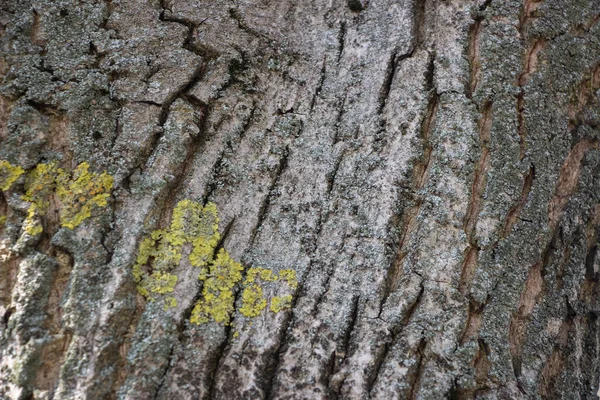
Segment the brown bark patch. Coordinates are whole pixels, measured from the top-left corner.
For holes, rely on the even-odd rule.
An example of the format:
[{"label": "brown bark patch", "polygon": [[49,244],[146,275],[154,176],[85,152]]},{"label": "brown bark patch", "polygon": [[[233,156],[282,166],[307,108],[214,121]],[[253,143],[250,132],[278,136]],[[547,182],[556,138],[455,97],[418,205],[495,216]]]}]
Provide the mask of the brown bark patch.
[{"label": "brown bark patch", "polygon": [[539,58],[539,54],[544,48],[547,41],[543,39],[539,39],[534,42],[529,51],[526,58],[525,67],[518,79],[518,86],[523,86],[528,82],[529,78],[537,69]]},{"label": "brown bark patch", "polygon": [[538,262],[531,267],[523,289],[517,310],[512,316],[509,329],[509,343],[515,376],[518,378],[521,374],[522,348],[524,343],[527,324],[535,306],[537,304],[539,297],[543,290],[544,283],[542,273],[542,262]]},{"label": "brown bark patch", "polygon": [[589,150],[598,148],[598,140],[585,138],[578,142],[567,156],[561,168],[558,181],[553,198],[550,200],[548,208],[548,217],[550,229],[554,230],[570,197],[576,189],[578,184],[583,158]]},{"label": "brown bark patch", "polygon": [[481,325],[482,321],[483,311],[484,305],[480,305],[474,302],[470,300],[467,313],[467,320],[465,324],[465,328],[458,342],[462,345],[469,339],[475,337]]},{"label": "brown bark patch", "polygon": [[544,399],[549,399],[556,398],[556,387],[557,381],[561,373],[564,369],[565,359],[565,351],[567,350],[568,340],[573,326],[574,312],[567,303],[568,312],[559,329],[553,351],[543,368],[540,379],[538,390],[539,395]]}]

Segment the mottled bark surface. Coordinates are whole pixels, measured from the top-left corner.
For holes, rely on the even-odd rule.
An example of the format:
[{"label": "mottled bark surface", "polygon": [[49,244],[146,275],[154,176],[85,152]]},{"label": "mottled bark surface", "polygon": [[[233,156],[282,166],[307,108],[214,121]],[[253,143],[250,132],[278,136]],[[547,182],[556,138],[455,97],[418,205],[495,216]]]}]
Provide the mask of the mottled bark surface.
[{"label": "mottled bark surface", "polygon": [[[600,234],[600,3],[596,0],[277,0],[1,0],[0,5],[0,158],[27,171],[0,195],[0,214],[6,218],[0,231],[0,397],[8,399],[289,399],[596,398],[600,381],[599,276],[598,238]],[[197,325],[189,322],[193,305],[203,292],[197,271],[184,257],[176,269],[175,308],[140,296],[132,272],[141,239],[155,229],[168,227],[175,204],[184,199],[218,205],[222,247],[244,266],[296,271],[299,283],[290,308],[277,313],[265,309],[255,318],[242,315],[241,287],[236,285],[231,325],[211,321]],[[60,225],[57,215],[62,204],[51,201],[41,220],[43,233],[27,234],[26,175],[38,165],[53,161],[67,172],[86,161],[95,173],[106,171],[115,179],[109,202],[72,230]],[[265,297],[282,296],[289,287],[265,285]]]}]

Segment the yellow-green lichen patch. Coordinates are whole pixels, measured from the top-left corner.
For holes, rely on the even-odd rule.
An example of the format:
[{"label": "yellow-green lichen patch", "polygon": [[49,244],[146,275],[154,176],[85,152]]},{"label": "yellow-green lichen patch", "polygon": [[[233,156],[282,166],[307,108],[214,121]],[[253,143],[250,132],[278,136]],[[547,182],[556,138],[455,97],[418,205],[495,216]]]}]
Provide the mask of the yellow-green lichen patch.
[{"label": "yellow-green lichen patch", "polygon": [[43,228],[40,221],[38,215],[42,214],[37,210],[37,206],[33,203],[28,210],[28,214],[24,222],[23,227],[26,233],[32,236],[37,236],[43,232]]},{"label": "yellow-green lichen patch", "polygon": [[270,269],[259,267],[253,267],[248,269],[246,276],[245,284],[254,283],[258,276],[262,281],[267,282],[277,281],[279,279],[277,275]]},{"label": "yellow-green lichen patch", "polygon": [[196,304],[192,312],[190,320],[191,323],[199,324],[211,321],[228,325],[230,321],[230,316],[234,308],[234,295],[233,290],[237,283],[241,281],[243,268],[241,264],[233,260],[225,250],[221,249],[217,255],[216,259],[200,274],[199,278],[204,281],[202,297]]},{"label": "yellow-green lichen patch", "polygon": [[271,302],[270,311],[276,313],[280,312],[282,310],[291,308],[292,300],[292,295],[284,295],[286,296],[276,297],[272,297]]},{"label": "yellow-green lichen patch", "polygon": [[19,166],[14,166],[5,160],[0,160],[0,190],[5,191],[9,189],[12,185],[25,171]]},{"label": "yellow-green lichen patch", "polygon": [[[212,260],[213,253],[219,239],[218,226],[218,217],[215,204],[210,203],[204,207],[199,203],[189,200],[183,200],[178,203],[173,212],[170,227],[165,230],[156,230],[141,241],[133,271],[133,276],[137,283],[139,293],[149,300],[154,300],[157,296],[173,292],[177,282],[177,276],[171,273],[181,262],[184,245],[188,244],[192,246],[192,252],[190,256],[190,263],[194,266],[199,266],[203,267]],[[173,307],[176,303],[174,298],[168,296],[165,300],[165,308]],[[196,251],[196,256],[192,257]]]},{"label": "yellow-green lichen patch", "polygon": [[293,290],[297,289],[298,285],[297,277],[296,275],[296,271],[292,269],[284,269],[279,272],[279,277],[287,282],[289,287]]},{"label": "yellow-green lichen patch", "polygon": [[263,295],[263,288],[255,282],[259,279],[264,282],[273,282],[279,279],[277,275],[270,269],[259,267],[252,267],[247,270],[246,277],[242,294],[242,305],[240,309],[241,314],[246,317],[255,317],[259,315],[262,310],[266,308],[267,302]]},{"label": "yellow-green lichen patch", "polygon": [[[189,200],[181,200],[173,210],[171,222],[168,228],[154,231],[140,242],[135,264],[132,271],[139,293],[152,302],[160,297],[164,299],[164,309],[176,306],[175,296],[163,296],[175,292],[178,279],[173,271],[180,263],[183,256],[183,246],[187,245],[191,247],[189,257],[190,265],[199,268],[198,279],[203,283],[201,297],[195,305],[191,313],[190,322],[194,324],[213,322],[229,325],[234,311],[236,287],[241,286],[241,301],[240,314],[247,318],[257,317],[268,305],[269,301],[264,294],[264,285],[284,280],[290,290],[295,290],[298,285],[295,271],[290,269],[280,271],[279,275],[267,268],[253,267],[248,269],[242,285],[243,266],[231,258],[227,251],[221,248],[215,258],[215,251],[220,239],[218,228],[219,219],[216,204],[210,203],[204,206],[197,202]],[[271,298],[270,310],[275,313],[292,306],[292,294]]]},{"label": "yellow-green lichen patch", "polygon": [[106,206],[113,184],[113,178],[104,171],[100,174],[89,172],[89,164],[85,162],[79,165],[74,171],[70,180],[62,179],[60,174],[58,175],[57,186],[57,193],[62,205],[60,212],[61,222],[61,226],[73,229],[86,219],[90,217],[93,209]]},{"label": "yellow-green lichen patch", "polygon": [[219,221],[217,209],[215,203],[209,203],[203,207],[198,203],[186,200],[183,209],[189,218],[183,220],[188,222],[183,226],[187,242],[192,243],[192,251],[189,257],[191,265],[197,267],[205,267],[212,259],[215,247],[219,244],[220,236],[218,230],[218,225]]},{"label": "yellow-green lichen patch", "polygon": [[22,199],[37,207],[36,213],[42,214],[49,205],[49,200],[56,187],[56,182],[66,180],[67,178],[67,174],[53,162],[51,163],[47,163],[39,164],[31,171],[27,175],[25,183],[25,193],[22,197]]},{"label": "yellow-green lichen patch", "polygon": [[263,290],[258,284],[252,284],[244,288],[242,295],[242,307],[240,308],[240,312],[243,316],[248,317],[255,317],[259,315],[261,311],[265,308],[267,304],[266,300],[263,296]]},{"label": "yellow-green lichen patch", "polygon": [[177,300],[173,297],[166,297],[165,300],[163,309],[166,311],[170,308],[176,307],[177,305]]},{"label": "yellow-green lichen patch", "polygon": [[56,189],[56,182],[67,179],[67,174],[53,162],[47,163],[39,164],[31,171],[27,175],[25,182],[25,193],[21,199],[30,203],[27,216],[24,222],[23,228],[29,235],[34,236],[40,234],[43,230],[42,226],[39,220],[44,214],[50,203],[50,197]]},{"label": "yellow-green lichen patch", "polygon": [[89,172],[89,163],[83,162],[70,174],[52,162],[39,164],[31,171],[27,175],[25,182],[25,193],[21,199],[30,203],[28,215],[24,223],[25,229],[30,235],[34,232],[41,233],[41,225],[37,218],[43,216],[50,204],[51,197],[56,194],[60,203],[59,213],[62,226],[73,229],[86,219],[90,217],[93,209],[106,206],[113,183],[113,178],[105,172],[100,174]]}]

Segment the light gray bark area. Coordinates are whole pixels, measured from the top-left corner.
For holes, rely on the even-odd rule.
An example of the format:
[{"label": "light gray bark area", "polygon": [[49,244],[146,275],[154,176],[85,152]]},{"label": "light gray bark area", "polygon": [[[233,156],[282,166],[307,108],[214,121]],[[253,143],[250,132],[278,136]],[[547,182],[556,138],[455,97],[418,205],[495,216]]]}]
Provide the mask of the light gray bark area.
[{"label": "light gray bark area", "polygon": [[[44,234],[35,240],[21,231],[28,207],[21,199],[24,178],[0,196],[0,213],[8,217],[0,235],[0,398],[15,399],[367,399],[595,399],[600,385],[599,279],[600,191],[600,3],[595,0],[315,0],[311,1],[179,0],[4,0],[0,7],[0,158],[29,170],[41,162],[54,160],[67,169],[87,161],[95,172],[106,170],[116,179],[109,206],[73,230],[61,228],[52,210],[44,215]],[[295,270],[300,280],[290,310],[244,318],[239,287],[231,325],[189,323],[190,312],[202,289],[195,269],[184,259],[178,267],[177,306],[169,310],[138,295],[131,271],[142,236],[169,225],[172,208],[182,199],[217,203],[223,247],[246,267]],[[267,297],[285,294],[280,286],[266,288]]]}]

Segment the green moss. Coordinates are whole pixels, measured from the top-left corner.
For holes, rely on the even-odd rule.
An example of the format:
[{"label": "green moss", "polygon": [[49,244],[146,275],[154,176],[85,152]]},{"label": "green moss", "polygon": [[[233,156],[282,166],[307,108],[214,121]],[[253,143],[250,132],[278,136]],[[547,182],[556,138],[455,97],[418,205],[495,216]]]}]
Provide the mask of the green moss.
[{"label": "green moss", "polygon": [[25,171],[19,166],[14,166],[7,161],[1,159],[0,164],[0,190],[5,191],[9,189],[12,185]]}]

